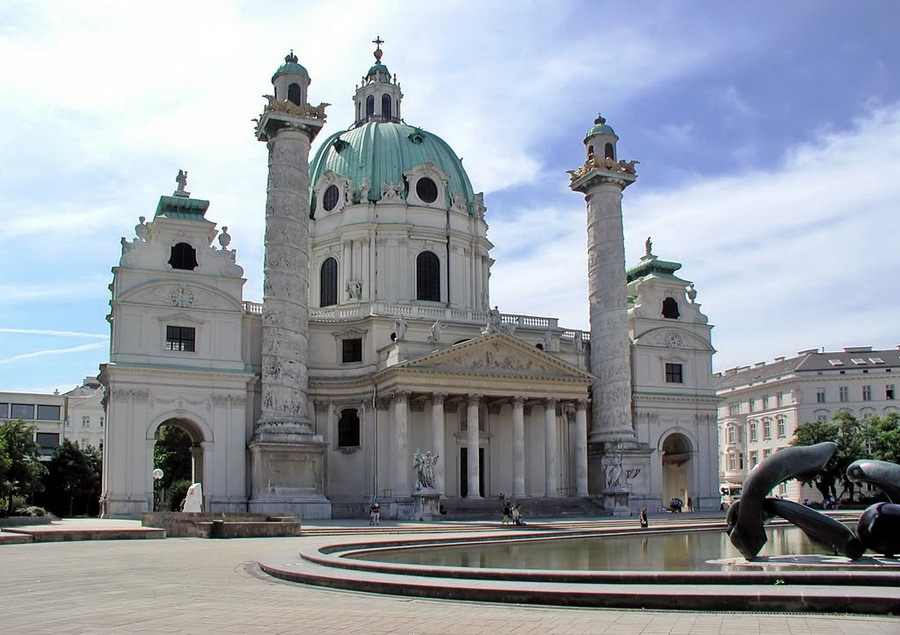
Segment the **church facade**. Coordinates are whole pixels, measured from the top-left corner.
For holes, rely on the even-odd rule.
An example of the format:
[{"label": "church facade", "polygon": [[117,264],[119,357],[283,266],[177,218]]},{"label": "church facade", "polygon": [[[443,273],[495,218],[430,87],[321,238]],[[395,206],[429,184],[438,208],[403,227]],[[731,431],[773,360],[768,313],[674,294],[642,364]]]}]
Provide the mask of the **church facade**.
[{"label": "church facade", "polygon": [[[101,370],[107,409],[102,509],[109,517],[134,517],[153,507],[153,446],[162,426],[178,426],[191,437],[194,481],[203,483],[204,507],[210,511],[296,512],[307,518],[360,517],[375,499],[386,517],[411,518],[419,514],[422,493],[448,498],[489,498],[504,493],[515,498],[592,497],[614,514],[666,505],[671,498],[692,499],[696,509],[718,508],[716,400],[711,378],[710,325],[696,303],[693,285],[673,275],[680,266],[647,252],[636,267],[625,271],[621,192],[636,179],[635,163],[616,158],[617,135],[600,117],[585,136],[585,164],[570,172],[570,188],[586,197],[591,332],[565,328],[556,318],[503,312],[490,304],[490,251],[483,194],[475,192],[459,158],[442,138],[401,119],[401,88],[383,63],[379,40],[374,62],[354,94],[355,120],[348,129],[331,133],[310,158],[310,146],[325,124],[325,108],[308,104],[309,74],[292,53],[271,79],[275,90],[256,123],[256,137],[269,149],[263,303],[243,300],[243,274],[228,232],[206,217],[210,203],[187,193],[185,173],[171,196],[162,196],[151,221],[141,217],[133,239],[122,238],[122,255],[111,284],[111,355]],[[421,470],[422,456],[428,456],[427,478]]]}]

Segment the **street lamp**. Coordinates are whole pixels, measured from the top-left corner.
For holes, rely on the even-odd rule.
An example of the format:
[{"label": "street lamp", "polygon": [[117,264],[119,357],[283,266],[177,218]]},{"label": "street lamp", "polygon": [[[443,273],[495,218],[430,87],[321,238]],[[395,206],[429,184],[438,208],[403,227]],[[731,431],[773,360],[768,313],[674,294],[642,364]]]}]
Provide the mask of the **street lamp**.
[{"label": "street lamp", "polygon": [[152,476],[154,480],[154,489],[153,510],[154,512],[158,511],[159,497],[159,481],[163,478],[164,474],[163,470],[159,468],[155,468],[152,472]]}]

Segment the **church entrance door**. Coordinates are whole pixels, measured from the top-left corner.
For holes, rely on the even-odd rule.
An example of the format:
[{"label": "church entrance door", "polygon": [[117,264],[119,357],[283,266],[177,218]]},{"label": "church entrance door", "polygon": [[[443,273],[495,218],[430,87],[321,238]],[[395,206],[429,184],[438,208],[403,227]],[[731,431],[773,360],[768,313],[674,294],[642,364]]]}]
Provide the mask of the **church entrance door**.
[{"label": "church entrance door", "polygon": [[673,499],[681,500],[682,504],[677,511],[686,511],[688,507],[688,499],[695,495],[692,491],[691,466],[692,449],[690,441],[685,435],[678,433],[673,433],[666,438],[663,444],[662,460],[663,476],[663,505],[669,507]]}]

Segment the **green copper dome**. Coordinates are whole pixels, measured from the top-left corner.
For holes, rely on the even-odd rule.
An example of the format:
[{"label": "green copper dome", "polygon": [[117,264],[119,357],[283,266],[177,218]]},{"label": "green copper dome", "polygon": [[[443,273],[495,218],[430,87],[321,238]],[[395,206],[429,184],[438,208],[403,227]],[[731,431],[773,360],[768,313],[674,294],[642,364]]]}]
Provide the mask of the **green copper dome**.
[{"label": "green copper dome", "polygon": [[[369,202],[381,199],[381,188],[384,183],[404,184],[404,177],[402,173],[430,161],[448,177],[447,192],[451,195],[462,196],[471,215],[474,193],[471,184],[459,158],[446,142],[432,133],[402,123],[370,121],[357,127],[331,135],[318,150],[310,164],[310,185],[312,189],[323,174],[328,170],[350,179],[354,192],[359,193],[363,177],[369,180],[370,187],[368,196]],[[315,214],[316,202],[311,188],[311,212]]]},{"label": "green copper dome", "polygon": [[597,135],[610,135],[615,136],[615,133],[611,126],[606,125],[606,119],[599,115],[594,122],[595,125],[588,130],[585,136],[585,141],[590,138]]},{"label": "green copper dome", "polygon": [[283,74],[296,74],[309,77],[307,70],[303,66],[299,64],[297,56],[292,52],[285,57],[285,62],[275,72],[272,77],[272,81],[274,82],[275,78]]},{"label": "green copper dome", "polygon": [[387,67],[379,61],[369,69],[365,78],[368,82],[390,82],[390,73]]}]

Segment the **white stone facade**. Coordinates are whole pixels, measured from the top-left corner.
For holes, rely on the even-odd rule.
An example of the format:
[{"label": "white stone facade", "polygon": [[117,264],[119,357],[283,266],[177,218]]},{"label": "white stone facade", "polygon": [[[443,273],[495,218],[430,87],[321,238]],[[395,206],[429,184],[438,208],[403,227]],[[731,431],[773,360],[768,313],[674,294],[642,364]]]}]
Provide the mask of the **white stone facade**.
[{"label": "white stone facade", "polygon": [[[152,450],[161,425],[176,425],[188,432],[194,445],[194,480],[202,482],[205,510],[297,511],[305,517],[363,517],[374,498],[387,518],[414,517],[416,485],[412,454],[429,451],[435,456],[434,489],[445,498],[491,498],[502,492],[517,498],[598,497],[632,491],[631,507],[664,505],[671,492],[707,508],[716,484],[715,409],[710,380],[710,328],[679,280],[683,317],[673,320],[641,312],[651,294],[675,292],[645,276],[637,293],[626,287],[620,191],[635,179],[634,162],[593,162],[586,183],[588,227],[600,216],[617,230],[591,230],[592,335],[560,326],[555,318],[504,313],[489,304],[490,252],[483,196],[474,192],[457,156],[437,136],[399,121],[401,92],[378,56],[356,95],[357,119],[353,127],[326,139],[307,170],[305,155],[325,116],[306,102],[307,74],[290,55],[273,79],[276,91],[257,124],[257,137],[269,147],[264,303],[244,302],[242,273],[227,235],[205,218],[208,202],[192,198],[183,188],[162,198],[152,221],[138,225],[135,240],[125,240],[111,289],[112,354],[100,377],[107,390],[109,460],[104,463],[104,514],[132,517],[152,505]],[[684,367],[684,381],[671,388],[658,372],[659,360],[674,355]],[[677,330],[683,339],[677,351],[654,340],[659,329]],[[593,190],[614,187],[611,198]],[[608,406],[601,417],[595,413],[601,400]]]}]

